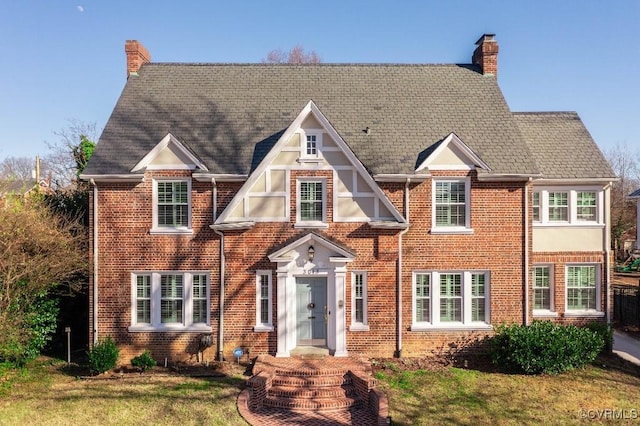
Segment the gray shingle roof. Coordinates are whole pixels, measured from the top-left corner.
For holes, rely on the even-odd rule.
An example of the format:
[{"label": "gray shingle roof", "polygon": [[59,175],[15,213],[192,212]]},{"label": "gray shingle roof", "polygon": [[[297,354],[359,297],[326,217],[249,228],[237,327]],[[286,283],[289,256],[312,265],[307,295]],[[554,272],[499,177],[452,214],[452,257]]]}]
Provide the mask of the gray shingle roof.
[{"label": "gray shingle roof", "polygon": [[639,198],[640,196],[640,188],[636,190],[629,195],[631,197],[635,198]]},{"label": "gray shingle roof", "polygon": [[516,121],[544,178],[552,179],[616,178],[609,164],[585,127],[577,113],[573,112],[555,112],[521,113],[513,113]]},{"label": "gray shingle roof", "polygon": [[[420,153],[453,131],[489,165],[494,173],[534,174],[539,172],[494,78],[483,76],[476,67],[469,65],[322,64],[318,65],[222,64],[166,64],[152,63],[142,66],[138,76],[130,77],[105,128],[85,174],[126,173],[170,131],[200,158],[212,173],[248,174],[260,161],[309,100],[313,100],[342,137],[372,174],[413,173]],[[367,127],[372,131],[367,135],[362,131]]]}]

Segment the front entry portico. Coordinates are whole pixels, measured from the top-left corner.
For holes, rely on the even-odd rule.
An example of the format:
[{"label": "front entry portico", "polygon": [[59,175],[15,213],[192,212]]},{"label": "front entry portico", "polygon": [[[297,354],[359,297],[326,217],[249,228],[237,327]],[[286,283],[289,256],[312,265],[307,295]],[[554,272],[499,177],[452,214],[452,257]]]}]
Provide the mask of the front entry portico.
[{"label": "front entry portico", "polygon": [[277,264],[277,348],[276,357],[289,357],[292,350],[299,346],[314,346],[327,347],[334,356],[343,357],[348,355],[346,348],[346,316],[345,307],[346,265],[354,259],[354,254],[326,238],[315,233],[307,233],[283,248],[269,255],[269,259]]}]

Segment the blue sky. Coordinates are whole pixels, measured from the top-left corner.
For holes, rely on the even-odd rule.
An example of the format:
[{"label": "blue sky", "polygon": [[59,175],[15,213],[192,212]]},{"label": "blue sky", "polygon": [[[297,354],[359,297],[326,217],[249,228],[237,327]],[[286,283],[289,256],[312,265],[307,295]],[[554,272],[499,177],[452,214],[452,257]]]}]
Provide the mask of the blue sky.
[{"label": "blue sky", "polygon": [[269,1],[239,0],[233,1],[3,0],[0,6],[0,126],[3,136],[0,146],[0,162],[4,157],[45,155],[48,151],[45,141],[57,142],[54,131],[67,127],[69,118],[104,126],[126,81],[124,45],[126,39],[137,39],[147,47],[154,62],[260,62],[272,48],[287,50],[297,44],[316,51],[324,62],[469,63],[476,40],[484,33],[495,33],[500,46],[498,61],[499,83],[512,111],[577,111],[599,146],[605,150],[617,143],[640,149],[640,0],[624,0],[448,1]]}]

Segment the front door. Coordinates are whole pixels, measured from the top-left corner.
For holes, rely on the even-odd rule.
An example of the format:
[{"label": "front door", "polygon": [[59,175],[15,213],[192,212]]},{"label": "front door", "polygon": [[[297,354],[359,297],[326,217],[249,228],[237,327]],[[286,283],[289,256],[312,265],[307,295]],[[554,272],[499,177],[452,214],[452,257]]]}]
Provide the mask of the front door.
[{"label": "front door", "polygon": [[298,277],[296,280],[296,308],[297,340],[297,344],[301,346],[326,346],[328,309],[327,304],[327,282],[326,278],[311,277]]}]

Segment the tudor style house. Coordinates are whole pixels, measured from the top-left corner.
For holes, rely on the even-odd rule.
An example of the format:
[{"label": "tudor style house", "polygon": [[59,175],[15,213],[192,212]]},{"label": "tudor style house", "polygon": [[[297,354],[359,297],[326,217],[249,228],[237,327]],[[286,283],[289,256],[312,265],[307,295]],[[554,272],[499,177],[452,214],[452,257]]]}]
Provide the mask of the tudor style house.
[{"label": "tudor style house", "polygon": [[184,360],[196,353],[202,335],[208,335],[216,357],[232,359],[234,348],[286,357],[308,347],[322,347],[335,357],[359,353],[381,356],[427,355],[458,339],[490,333],[499,323],[530,323],[537,318],[581,324],[608,320],[611,309],[609,290],[609,190],[614,174],[575,112],[515,113],[510,110],[497,83],[497,41],[489,33],[478,40],[471,64],[203,64],[151,63],[149,53],[138,41],[126,41],[128,79],[82,178],[92,183],[91,212],[91,341],[111,335],[128,358],[148,349],[156,359]]}]

